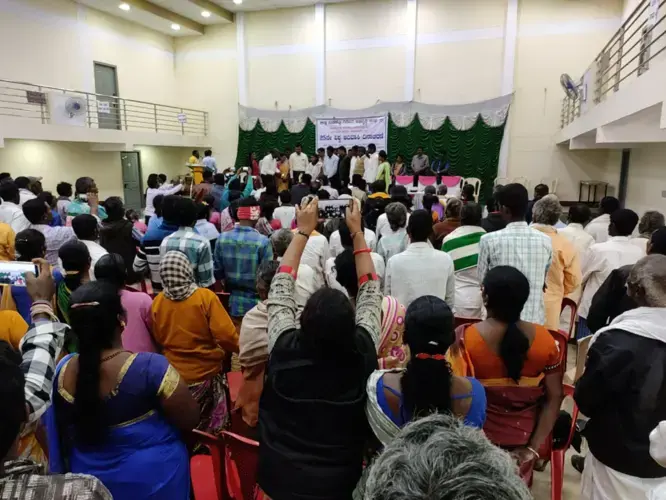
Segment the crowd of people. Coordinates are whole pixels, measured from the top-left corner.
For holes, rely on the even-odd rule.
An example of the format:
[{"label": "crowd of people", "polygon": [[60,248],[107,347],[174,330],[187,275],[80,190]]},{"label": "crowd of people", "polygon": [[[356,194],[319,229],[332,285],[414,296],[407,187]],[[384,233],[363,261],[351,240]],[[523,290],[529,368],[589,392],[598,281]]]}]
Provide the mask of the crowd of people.
[{"label": "crowd of people", "polygon": [[[143,217],[112,196],[101,202],[93,178],[58,183],[56,197],[42,189],[40,179],[0,174],[0,260],[36,263],[40,273],[26,276],[27,286],[3,285],[0,306],[0,396],[5,400],[0,447],[5,463],[0,473],[1,498],[189,498],[189,454],[202,451],[187,440],[192,428],[217,435],[230,428],[232,411],[238,410],[249,436],[260,442],[257,483],[270,499],[423,498],[451,488],[476,492],[479,498],[527,499],[534,469],[541,468],[560,426],[566,346],[557,341],[563,299],[579,303],[576,338],[592,337],[584,374],[576,386],[575,400],[588,420],[584,433],[589,445],[582,481],[583,498],[638,498],[666,486],[666,470],[655,462],[649,435],[666,416],[660,397],[666,390],[662,375],[666,355],[666,229],[663,215],[652,210],[640,217],[609,196],[600,201],[600,215],[593,219],[588,205],[572,205],[565,224],[560,200],[540,184],[532,201],[522,184],[497,186],[481,206],[472,189],[463,189],[460,198],[448,196],[446,188],[428,188],[418,209],[404,187],[392,183],[397,171],[375,147],[330,148],[309,159],[298,144],[290,155],[274,151],[234,173],[205,169],[202,181],[185,197],[182,184],[150,174]],[[343,217],[327,218],[318,203],[330,199],[346,200]],[[236,400],[230,401],[227,373],[240,369],[243,381]],[[417,173],[424,172],[429,160],[420,147],[411,164]]]}]

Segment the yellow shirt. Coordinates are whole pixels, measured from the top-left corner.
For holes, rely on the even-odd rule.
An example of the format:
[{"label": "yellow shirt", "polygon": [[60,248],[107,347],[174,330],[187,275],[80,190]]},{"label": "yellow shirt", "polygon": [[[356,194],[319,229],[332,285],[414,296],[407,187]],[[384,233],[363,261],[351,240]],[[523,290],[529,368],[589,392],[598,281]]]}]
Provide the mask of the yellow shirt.
[{"label": "yellow shirt", "polygon": [[15,234],[13,230],[9,224],[4,223],[0,223],[0,261],[13,261],[15,258]]},{"label": "yellow shirt", "polygon": [[215,293],[208,289],[198,288],[193,295],[182,301],[172,301],[161,292],[155,299],[152,306],[153,326],[153,338],[163,349],[163,353],[187,383],[203,382],[220,372],[227,351],[238,352],[239,335],[233,323]]},{"label": "yellow shirt", "polygon": [[546,289],[544,296],[545,315],[546,319],[545,326],[551,330],[559,330],[562,299],[574,290],[581,284],[582,278],[581,268],[578,254],[571,242],[564,236],[558,233],[554,227],[540,224],[533,224],[531,227],[542,232],[551,238],[553,258],[546,279]]},{"label": "yellow shirt", "polygon": [[191,156],[188,161],[189,164],[193,165],[197,164],[196,165],[200,164],[200,160],[195,157],[196,156]]},{"label": "yellow shirt", "polygon": [[2,310],[0,313],[0,339],[9,343],[14,349],[18,350],[20,342],[28,330],[28,325],[18,312],[9,310]]}]

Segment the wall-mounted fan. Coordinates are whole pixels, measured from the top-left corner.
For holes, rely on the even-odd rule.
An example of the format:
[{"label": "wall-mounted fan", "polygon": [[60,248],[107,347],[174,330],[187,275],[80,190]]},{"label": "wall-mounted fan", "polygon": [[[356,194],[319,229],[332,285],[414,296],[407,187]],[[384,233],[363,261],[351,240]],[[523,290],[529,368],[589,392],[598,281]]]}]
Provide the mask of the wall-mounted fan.
[{"label": "wall-mounted fan", "polygon": [[87,126],[87,106],[86,99],[78,96],[67,95],[59,91],[48,92],[48,97],[49,123],[56,125]]},{"label": "wall-mounted fan", "polygon": [[65,111],[69,114],[70,118],[74,118],[76,116],[80,116],[86,114],[86,102],[84,99],[76,97],[69,97],[65,104]]},{"label": "wall-mounted fan", "polygon": [[560,76],[560,82],[563,89],[569,98],[573,99],[577,99],[579,97],[578,88],[577,84],[573,80],[568,74],[565,73]]}]

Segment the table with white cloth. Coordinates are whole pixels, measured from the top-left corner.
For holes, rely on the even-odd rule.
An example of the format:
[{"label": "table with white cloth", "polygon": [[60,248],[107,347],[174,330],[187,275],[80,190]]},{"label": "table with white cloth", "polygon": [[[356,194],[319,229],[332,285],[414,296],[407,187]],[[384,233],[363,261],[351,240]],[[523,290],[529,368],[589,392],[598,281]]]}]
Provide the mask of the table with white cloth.
[{"label": "table with white cloth", "polygon": [[[413,176],[396,176],[396,184],[404,186],[414,201],[414,209],[420,209],[424,206],[422,204],[425,187],[431,185],[438,186],[436,176],[419,176],[417,187],[413,187]],[[459,197],[460,193],[460,188],[459,186],[461,178],[460,176],[442,176],[441,183],[447,186],[448,190],[447,195],[450,197]]]}]

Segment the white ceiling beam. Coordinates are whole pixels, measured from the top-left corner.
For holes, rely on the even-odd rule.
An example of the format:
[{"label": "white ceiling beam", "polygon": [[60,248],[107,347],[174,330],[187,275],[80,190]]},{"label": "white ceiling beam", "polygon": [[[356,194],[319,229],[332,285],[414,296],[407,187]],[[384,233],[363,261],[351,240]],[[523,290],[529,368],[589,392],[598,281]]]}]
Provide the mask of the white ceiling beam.
[{"label": "white ceiling beam", "polygon": [[152,14],[168,21],[179,25],[184,28],[191,30],[199,34],[204,34],[204,27],[203,25],[185,17],[146,0],[123,0],[132,7]]},{"label": "white ceiling beam", "polygon": [[233,13],[214,3],[209,0],[188,0],[189,2],[194,4],[229,22],[232,23],[234,22],[234,15]]}]

